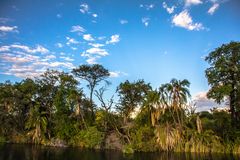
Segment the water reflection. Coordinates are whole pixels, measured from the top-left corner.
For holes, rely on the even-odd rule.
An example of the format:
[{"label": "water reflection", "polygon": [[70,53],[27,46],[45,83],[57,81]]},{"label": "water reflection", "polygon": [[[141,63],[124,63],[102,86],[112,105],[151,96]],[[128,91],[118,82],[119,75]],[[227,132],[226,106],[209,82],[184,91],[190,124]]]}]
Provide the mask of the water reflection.
[{"label": "water reflection", "polygon": [[78,148],[60,148],[48,147],[33,145],[4,144],[6,145],[1,144],[0,147],[0,160],[44,160],[48,159],[67,160],[65,159],[74,160],[235,160],[240,159],[240,157],[235,156],[231,155],[217,154],[206,155],[202,154],[178,153],[136,153],[132,155],[125,155],[120,152],[110,150],[104,151],[82,150]]}]

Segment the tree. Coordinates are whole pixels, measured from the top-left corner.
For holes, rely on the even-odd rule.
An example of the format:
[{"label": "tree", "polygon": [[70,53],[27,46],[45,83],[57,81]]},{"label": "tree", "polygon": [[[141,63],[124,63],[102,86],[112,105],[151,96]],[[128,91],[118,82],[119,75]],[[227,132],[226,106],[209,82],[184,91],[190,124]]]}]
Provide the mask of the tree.
[{"label": "tree", "polygon": [[91,108],[92,120],[94,119],[94,113],[93,100],[92,100],[95,87],[102,81],[104,80],[110,75],[108,70],[103,67],[104,66],[97,64],[93,64],[95,65],[82,65],[77,68],[73,69],[72,73],[77,77],[78,77],[87,81],[88,83],[87,87],[90,89],[90,104]]},{"label": "tree", "polygon": [[160,99],[159,92],[157,91],[149,91],[147,94],[145,99],[144,100],[142,111],[146,110],[145,111],[149,114],[149,121],[151,124],[149,125],[155,126],[156,120],[156,118],[158,114],[157,109],[159,109],[160,101],[159,97]]},{"label": "tree", "polygon": [[36,143],[40,143],[43,139],[44,141],[46,130],[47,132],[47,121],[46,112],[41,112],[40,109],[39,104],[36,104],[35,106],[31,108],[29,114],[28,119],[26,123],[26,129],[30,130],[27,134],[31,136],[33,142]]},{"label": "tree", "polygon": [[210,65],[210,67],[206,69],[205,73],[208,80],[208,82],[211,87],[211,88],[207,94],[208,98],[212,98],[218,103],[220,103],[224,101],[226,97],[229,99],[230,110],[231,114],[232,126],[237,126],[235,125],[240,124],[240,43],[238,42],[231,42],[228,44],[223,44],[221,47],[217,48],[208,55],[205,59]]},{"label": "tree", "polygon": [[117,89],[118,94],[120,98],[119,101],[117,108],[123,115],[124,119],[124,123],[126,124],[128,119],[130,115],[135,109],[137,107],[141,106],[143,103],[144,98],[148,92],[149,90],[150,92],[151,88],[150,84],[147,84],[143,81],[145,80],[139,80],[135,82],[131,83],[128,80],[123,83],[120,84]]},{"label": "tree", "polygon": [[[165,108],[168,108],[172,115],[172,117],[175,123],[178,123],[181,127],[183,124],[183,104],[184,106],[187,102],[188,97],[190,97],[190,93],[188,87],[190,86],[190,82],[187,80],[186,79],[182,80],[172,79],[170,82],[162,85],[159,90],[160,92],[160,98],[162,102],[163,100],[162,104],[166,106]],[[175,120],[175,117],[174,112],[175,114],[176,112],[177,120]],[[172,112],[173,109],[173,114]]]}]

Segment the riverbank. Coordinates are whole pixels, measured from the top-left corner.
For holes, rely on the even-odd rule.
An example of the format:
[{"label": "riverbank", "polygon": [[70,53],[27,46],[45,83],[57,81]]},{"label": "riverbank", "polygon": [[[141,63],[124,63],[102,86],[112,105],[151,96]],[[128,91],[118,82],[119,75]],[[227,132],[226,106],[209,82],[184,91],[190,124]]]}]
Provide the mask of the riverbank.
[{"label": "riverbank", "polygon": [[78,147],[49,147],[40,145],[20,144],[9,144],[1,145],[0,143],[0,160],[14,160],[16,159],[20,160],[31,159],[43,159],[47,160],[49,159],[64,160],[68,159],[75,160],[81,159],[82,160],[136,160],[190,160],[194,159],[203,160],[209,159],[214,160],[237,160],[240,158],[239,155],[224,154],[218,153],[207,154],[197,153],[192,153],[156,152],[152,153],[146,152],[136,152],[133,154],[124,154],[121,152],[114,150],[102,150],[82,149]]},{"label": "riverbank", "polygon": [[2,137],[0,137],[0,144],[18,144],[39,145],[49,147],[64,148],[73,147],[77,147],[82,149],[107,150],[113,150],[121,152],[127,154],[132,154],[135,152],[147,152],[151,153],[164,152],[179,152],[190,153],[209,154],[214,153],[229,154],[240,155],[240,145],[236,144],[223,144],[219,142],[213,140],[208,142],[208,144],[204,144],[200,141],[196,143],[196,140],[191,139],[191,141],[178,143],[174,148],[167,150],[165,149],[157,143],[157,139],[155,139],[155,143],[151,139],[147,142],[141,142],[137,144],[134,140],[131,144],[124,144],[124,139],[118,136],[117,132],[112,132],[106,136],[96,137],[98,131],[95,130],[93,134],[85,139],[75,139],[68,142],[60,139],[55,138],[49,139],[51,140],[44,139],[38,143],[33,143],[25,136],[15,136],[15,139],[10,140]]}]

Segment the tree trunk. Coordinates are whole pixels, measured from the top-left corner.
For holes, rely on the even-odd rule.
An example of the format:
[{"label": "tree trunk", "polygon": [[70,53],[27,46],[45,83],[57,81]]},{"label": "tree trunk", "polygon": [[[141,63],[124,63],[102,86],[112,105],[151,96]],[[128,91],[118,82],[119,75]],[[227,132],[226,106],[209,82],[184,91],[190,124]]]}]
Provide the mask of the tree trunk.
[{"label": "tree trunk", "polygon": [[235,127],[236,123],[236,119],[235,106],[235,98],[234,89],[233,89],[230,94],[230,105],[231,119],[231,123],[232,127]]},{"label": "tree trunk", "polygon": [[94,88],[93,85],[90,89],[90,102],[91,116],[93,122],[94,120],[94,115],[93,104],[93,100],[92,100]]}]

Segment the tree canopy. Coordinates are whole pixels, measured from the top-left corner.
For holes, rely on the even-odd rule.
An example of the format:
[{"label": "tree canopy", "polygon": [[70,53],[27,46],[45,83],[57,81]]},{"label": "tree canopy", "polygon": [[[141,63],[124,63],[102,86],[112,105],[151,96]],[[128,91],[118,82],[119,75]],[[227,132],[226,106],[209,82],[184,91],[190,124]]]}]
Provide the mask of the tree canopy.
[{"label": "tree canopy", "polygon": [[209,98],[213,98],[214,99],[219,103],[227,99],[229,100],[230,109],[232,120],[233,125],[240,124],[240,43],[238,42],[231,42],[228,44],[223,44],[221,47],[217,48],[208,55],[205,60],[209,63],[210,67],[206,69],[205,73],[211,88],[207,94]]}]

